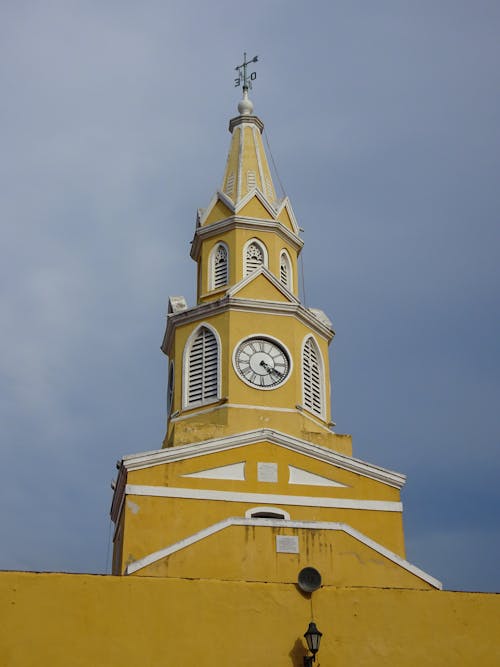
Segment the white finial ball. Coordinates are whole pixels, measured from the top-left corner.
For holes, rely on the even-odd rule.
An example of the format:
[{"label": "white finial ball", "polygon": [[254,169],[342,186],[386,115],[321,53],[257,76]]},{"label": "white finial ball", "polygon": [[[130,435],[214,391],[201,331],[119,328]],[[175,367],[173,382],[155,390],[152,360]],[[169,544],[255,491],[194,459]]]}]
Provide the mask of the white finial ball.
[{"label": "white finial ball", "polygon": [[243,99],[239,102],[238,107],[238,111],[240,115],[251,115],[253,111],[253,104],[247,95],[247,93],[245,90]]}]

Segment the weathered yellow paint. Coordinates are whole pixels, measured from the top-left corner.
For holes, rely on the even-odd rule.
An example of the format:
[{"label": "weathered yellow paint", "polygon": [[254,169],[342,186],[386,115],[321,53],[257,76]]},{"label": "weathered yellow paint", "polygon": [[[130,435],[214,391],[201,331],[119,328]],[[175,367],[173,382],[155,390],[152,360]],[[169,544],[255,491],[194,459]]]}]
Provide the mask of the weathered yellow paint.
[{"label": "weathered yellow paint", "polygon": [[[128,483],[135,486],[170,487],[198,490],[206,489],[225,492],[306,496],[320,500],[329,498],[398,502],[400,498],[398,489],[378,481],[309,457],[268,442],[264,442],[223,451],[128,472]],[[135,495],[131,492],[125,507],[126,528],[123,546],[124,560],[121,571],[130,563],[188,537],[229,517],[244,517],[246,512],[258,506],[274,504],[258,499],[246,502],[186,499]],[[344,522],[404,558],[404,541],[401,512],[305,506],[282,502],[278,506],[290,515],[292,521],[308,521]],[[245,480],[223,480],[185,477],[190,474],[240,462],[245,462]],[[290,484],[289,464],[346,486],[339,487]],[[243,558],[249,569],[253,558],[260,558],[258,551],[252,554],[234,548],[227,552],[227,568],[235,567]],[[258,481],[257,464],[263,461],[277,463],[277,482]],[[137,574],[152,574],[149,570]],[[208,566],[213,562],[209,557]],[[195,576],[189,568],[190,576]]]},{"label": "weathered yellow paint", "polygon": [[[312,566],[322,573],[324,585],[337,586],[347,585],[354,580],[361,586],[374,586],[400,588],[431,589],[431,585],[343,531],[290,528],[269,528],[258,526],[239,526],[233,525],[207,537],[203,540],[161,559],[138,572],[144,576],[183,577],[188,571],[193,578],[247,581],[283,582],[293,584],[297,583],[297,574],[303,567]],[[278,553],[276,547],[276,536],[294,536],[298,538],[299,554]]]},{"label": "weathered yellow paint", "polygon": [[142,577],[128,577],[2,572],[0,576],[0,617],[2,621],[0,644],[0,663],[6,667],[31,667],[38,665],[56,667],[102,665],[109,667],[128,667],[182,664],[188,667],[234,664],[243,667],[259,664],[302,667],[305,648],[303,636],[312,615],[323,636],[317,660],[322,665],[355,665],[359,667],[442,667],[447,664],[465,667],[497,667],[500,662],[500,646],[495,629],[500,621],[500,595],[377,588],[356,588],[324,586],[310,597],[301,593],[294,584]]}]

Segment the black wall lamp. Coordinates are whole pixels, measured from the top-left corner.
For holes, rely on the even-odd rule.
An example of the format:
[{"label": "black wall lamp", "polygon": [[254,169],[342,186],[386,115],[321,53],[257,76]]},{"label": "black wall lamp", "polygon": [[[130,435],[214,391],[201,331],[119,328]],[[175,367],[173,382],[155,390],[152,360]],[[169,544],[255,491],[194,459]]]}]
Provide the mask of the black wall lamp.
[{"label": "black wall lamp", "polygon": [[312,667],[312,664],[315,660],[315,656],[319,649],[322,633],[319,631],[314,622],[310,622],[307,630],[304,636],[306,640],[308,648],[312,655],[308,655],[304,656],[304,667]]}]

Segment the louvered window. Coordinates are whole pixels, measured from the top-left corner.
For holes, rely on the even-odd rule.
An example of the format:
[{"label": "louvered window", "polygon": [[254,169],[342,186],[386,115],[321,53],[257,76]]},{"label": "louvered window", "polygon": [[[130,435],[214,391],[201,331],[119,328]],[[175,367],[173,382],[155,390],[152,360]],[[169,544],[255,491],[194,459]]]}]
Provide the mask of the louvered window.
[{"label": "louvered window", "polygon": [[217,397],[218,391],[218,346],[215,334],[206,327],[201,327],[193,341],[189,350],[187,375],[188,381],[187,401],[188,405],[202,402]]},{"label": "louvered window", "polygon": [[264,264],[265,260],[264,249],[256,242],[251,242],[247,247],[245,253],[245,275],[251,273]]},{"label": "louvered window", "polygon": [[249,191],[256,187],[256,176],[255,171],[253,171],[249,170],[248,172],[247,170],[247,190]]},{"label": "louvered window", "polygon": [[323,382],[321,365],[318,348],[312,338],[308,338],[303,349],[302,365],[303,381],[303,390],[304,406],[321,417],[323,413],[323,391],[322,382]]},{"label": "louvered window", "polygon": [[228,283],[228,252],[226,246],[220,243],[214,250],[212,255],[211,278],[211,288],[216,289],[225,285]]},{"label": "louvered window", "polygon": [[233,193],[234,183],[235,178],[234,173],[231,173],[228,177],[226,182],[226,186],[225,190],[226,194],[230,195],[230,197]]},{"label": "louvered window", "polygon": [[291,267],[289,258],[286,252],[282,251],[280,258],[280,281],[286,288],[290,290],[292,289],[291,272]]}]

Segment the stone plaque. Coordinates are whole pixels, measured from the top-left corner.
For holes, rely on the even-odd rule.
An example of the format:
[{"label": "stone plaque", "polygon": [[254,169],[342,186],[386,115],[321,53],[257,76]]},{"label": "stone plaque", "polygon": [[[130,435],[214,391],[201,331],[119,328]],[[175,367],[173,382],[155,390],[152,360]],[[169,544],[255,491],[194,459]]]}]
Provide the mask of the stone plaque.
[{"label": "stone plaque", "polygon": [[277,535],[276,538],[276,551],[283,553],[299,553],[298,536],[281,535]]},{"label": "stone plaque", "polygon": [[278,468],[277,463],[263,462],[258,462],[258,481],[265,482],[278,482]]}]

